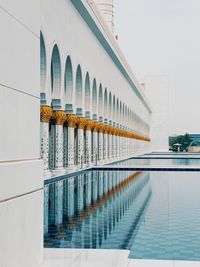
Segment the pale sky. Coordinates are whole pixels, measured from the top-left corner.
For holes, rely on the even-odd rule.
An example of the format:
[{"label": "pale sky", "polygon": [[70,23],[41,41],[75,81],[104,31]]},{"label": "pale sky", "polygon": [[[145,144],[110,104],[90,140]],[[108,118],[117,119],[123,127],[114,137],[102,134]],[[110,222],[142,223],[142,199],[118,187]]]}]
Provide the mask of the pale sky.
[{"label": "pale sky", "polygon": [[114,0],[115,12],[115,32],[119,37],[119,44],[134,72],[138,78],[142,80],[147,75],[167,75],[169,80],[169,86],[170,104],[169,108],[170,126],[170,133],[200,133],[200,0]]}]

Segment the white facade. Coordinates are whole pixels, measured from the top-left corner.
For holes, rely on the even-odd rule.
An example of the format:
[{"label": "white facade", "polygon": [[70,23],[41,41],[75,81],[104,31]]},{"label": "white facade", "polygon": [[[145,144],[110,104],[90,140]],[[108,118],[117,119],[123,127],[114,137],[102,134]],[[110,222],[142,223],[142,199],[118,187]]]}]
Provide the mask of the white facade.
[{"label": "white facade", "polygon": [[169,147],[169,109],[168,111],[169,103],[169,85],[167,77],[162,75],[153,75],[151,76],[147,76],[145,79],[145,84],[146,94],[148,98],[152,105],[151,129],[150,135],[151,141],[151,151],[168,151]]},{"label": "white facade", "polygon": [[95,2],[104,20],[108,26],[110,31],[113,33],[114,29],[114,5],[113,0],[95,0]]},{"label": "white facade", "polygon": [[42,261],[43,255],[43,166],[40,157],[40,144],[39,113],[40,101],[39,78],[39,65],[40,1],[38,0],[31,1],[21,0],[15,2],[11,0],[0,0],[0,34],[1,38],[0,47],[0,154],[0,267],[38,267]]},{"label": "white facade", "polygon": [[[42,16],[41,23],[41,135],[42,151],[41,155],[45,160],[45,170],[60,170],[66,167],[89,165],[97,161],[101,162],[109,159],[144,153],[148,148],[149,125],[151,112],[148,102],[141,87],[134,76],[118,46],[114,37],[102,16],[102,10],[98,11],[99,1],[97,5],[92,1],[86,1],[62,0],[58,1],[41,0],[41,12]],[[48,147],[49,142],[49,152],[45,154],[44,147]],[[125,150],[120,152],[120,142]],[[74,144],[72,140],[74,135]]]},{"label": "white facade", "polygon": [[0,267],[38,267],[42,263],[43,255],[43,181],[44,171],[54,170],[59,171],[77,165],[81,166],[110,159],[115,159],[143,153],[149,149],[149,128],[151,112],[148,102],[132,72],[118,47],[115,39],[103,20],[95,4],[91,1],[59,0],[36,0],[32,1],[22,0],[17,1],[5,0],[0,0],[0,60],[0,156]]}]

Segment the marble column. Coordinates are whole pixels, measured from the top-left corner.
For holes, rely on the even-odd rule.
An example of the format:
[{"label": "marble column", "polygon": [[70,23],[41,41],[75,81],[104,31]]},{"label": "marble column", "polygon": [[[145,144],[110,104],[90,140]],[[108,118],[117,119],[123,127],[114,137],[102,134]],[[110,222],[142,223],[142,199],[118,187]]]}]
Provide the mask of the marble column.
[{"label": "marble column", "polygon": [[103,156],[104,160],[107,160],[108,158],[108,127],[110,126],[105,125],[104,129],[104,133],[103,138],[104,138],[103,143]]},{"label": "marble column", "polygon": [[84,149],[84,129],[86,125],[87,120],[86,119],[82,117],[78,117],[77,119],[78,131],[78,151],[77,156],[78,156],[77,160],[77,164],[81,166],[82,168],[85,160]]},{"label": "marble column", "polygon": [[68,167],[72,167],[74,166],[75,158],[74,152],[75,148],[74,135],[74,129],[76,125],[77,119],[75,115],[73,114],[67,114],[67,125],[68,123],[67,132],[67,165]]},{"label": "marble column", "polygon": [[116,132],[115,134],[115,128],[113,128],[112,134],[113,132],[112,137],[112,158],[116,158],[116,140],[115,142],[116,138],[116,134],[115,136]]},{"label": "marble column", "polygon": [[122,158],[123,154],[123,132],[120,137],[120,155]]},{"label": "marble column", "polygon": [[128,139],[128,155],[132,154],[131,153],[131,148],[130,135],[129,135],[127,139]]},{"label": "marble column", "polygon": [[40,153],[44,163],[44,171],[48,171],[49,169],[49,122],[52,117],[53,113],[52,108],[48,106],[41,106],[40,109],[40,116],[41,120],[40,127]]},{"label": "marble column", "polygon": [[117,136],[118,138],[117,133],[117,128],[115,131],[115,158],[117,158]]},{"label": "marble column", "polygon": [[53,116],[56,124],[55,127],[55,141],[54,139],[55,145],[55,169],[62,169],[63,167],[63,125],[66,120],[67,117],[65,111],[59,110],[58,111],[54,111]]},{"label": "marble column", "polygon": [[118,156],[120,159],[121,155],[121,129],[118,136]]},{"label": "marble column", "polygon": [[85,146],[86,144],[85,151],[85,162],[87,165],[91,165],[90,164],[92,160],[92,145],[91,143],[92,139],[91,135],[92,135],[91,131],[94,126],[94,122],[91,120],[87,120],[86,123],[86,128],[85,126],[86,134],[86,139]]},{"label": "marble column", "polygon": [[99,159],[100,161],[103,160],[103,133],[104,125],[102,124],[100,124],[99,135],[99,142],[98,147],[99,151],[98,156],[99,154]]},{"label": "marble column", "polygon": [[108,126],[108,158],[111,159],[112,157],[112,126]]},{"label": "marble column", "polygon": [[124,130],[121,138],[121,144],[122,152],[121,150],[122,156],[123,158],[124,154]]},{"label": "marble column", "polygon": [[99,124],[98,122],[94,122],[94,125],[92,129],[92,161],[96,164],[98,160],[98,136]]},{"label": "marble column", "polygon": [[126,134],[124,134],[123,141],[123,156],[127,155],[126,154],[126,142],[125,144],[126,138]]},{"label": "marble column", "polygon": [[116,158],[118,158],[119,149],[118,148],[118,140],[119,130],[117,127],[115,135],[115,150]]},{"label": "marble column", "polygon": [[63,132],[63,167],[66,168],[67,166],[67,154],[68,148],[67,150],[68,136],[68,129],[64,123]]}]

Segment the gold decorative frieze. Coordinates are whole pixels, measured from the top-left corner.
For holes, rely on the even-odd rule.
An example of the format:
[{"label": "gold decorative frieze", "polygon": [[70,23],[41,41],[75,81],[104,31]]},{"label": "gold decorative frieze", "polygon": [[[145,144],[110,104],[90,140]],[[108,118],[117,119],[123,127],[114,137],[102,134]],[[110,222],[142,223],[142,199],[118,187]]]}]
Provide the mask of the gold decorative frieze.
[{"label": "gold decorative frieze", "polygon": [[68,124],[68,127],[74,128],[76,124],[77,120],[77,119],[76,115],[72,114],[67,114],[66,120]]},{"label": "gold decorative frieze", "polygon": [[53,112],[53,117],[55,121],[56,124],[59,125],[63,125],[67,118],[66,112],[61,110],[58,110]]},{"label": "gold decorative frieze", "polygon": [[48,123],[52,117],[53,115],[53,111],[51,107],[49,106],[43,105],[45,106],[40,106],[40,118],[41,122],[45,122]]},{"label": "gold decorative frieze", "polygon": [[87,119],[86,119],[82,117],[77,117],[77,122],[76,123],[79,129],[84,129],[87,123]]}]

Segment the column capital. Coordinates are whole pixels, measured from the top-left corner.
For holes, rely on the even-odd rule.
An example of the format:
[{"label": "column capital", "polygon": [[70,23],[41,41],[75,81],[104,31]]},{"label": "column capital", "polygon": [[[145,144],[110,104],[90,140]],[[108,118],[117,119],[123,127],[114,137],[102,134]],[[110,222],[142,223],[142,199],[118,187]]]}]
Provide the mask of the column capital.
[{"label": "column capital", "polygon": [[98,132],[100,127],[100,126],[99,122],[94,122],[94,125],[92,130],[94,131],[92,132]]},{"label": "column capital", "polygon": [[111,132],[111,126],[109,125],[107,125],[107,133],[110,134]]},{"label": "column capital", "polygon": [[105,126],[103,123],[99,123],[99,132],[102,133],[104,132]]},{"label": "column capital", "polygon": [[109,131],[110,126],[109,125],[105,125],[103,130],[106,135],[107,133],[108,135]]},{"label": "column capital", "polygon": [[46,105],[42,105],[41,107],[40,105],[40,118],[41,122],[45,122],[47,123],[49,122],[53,115],[53,111],[51,107]]},{"label": "column capital", "polygon": [[86,130],[91,131],[93,128],[95,124],[95,122],[91,120],[87,120],[86,123],[86,127],[85,125]]},{"label": "column capital", "polygon": [[88,120],[82,117],[77,117],[77,122],[76,123],[79,129],[84,129],[86,125],[87,121]]},{"label": "column capital", "polygon": [[117,135],[118,129],[114,127],[113,126],[113,131],[112,129],[113,135]]},{"label": "column capital", "polygon": [[77,120],[77,119],[76,115],[72,114],[67,114],[66,116],[66,120],[68,124],[68,127],[74,128],[76,124]]},{"label": "column capital", "polygon": [[63,125],[67,118],[66,112],[62,110],[57,110],[53,112],[53,118],[55,119],[56,125]]}]

